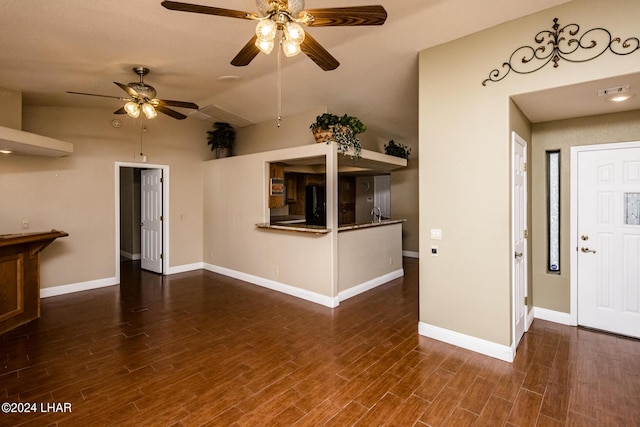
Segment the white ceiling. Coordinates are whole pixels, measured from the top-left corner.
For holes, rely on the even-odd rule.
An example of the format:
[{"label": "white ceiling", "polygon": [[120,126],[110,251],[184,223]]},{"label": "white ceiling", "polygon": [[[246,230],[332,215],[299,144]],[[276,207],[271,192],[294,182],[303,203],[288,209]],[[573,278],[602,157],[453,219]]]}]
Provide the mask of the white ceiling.
[{"label": "white ceiling", "polygon": [[[159,0],[73,0],[55,1],[29,0],[3,0],[0,30],[0,87],[22,91],[25,105],[101,107],[119,108],[122,102],[113,99],[66,94],[71,91],[120,96],[124,94],[113,82],[129,83],[138,79],[130,68],[144,65],[152,70],[144,80],[155,87],[160,98],[194,102],[211,115],[213,111],[226,111],[225,122],[239,116],[246,124],[275,119],[277,112],[277,92],[276,55],[258,55],[248,67],[233,67],[229,62],[252,36],[255,25],[252,21],[172,11],[162,8]],[[324,72],[303,54],[293,58],[283,58],[282,116],[324,107],[333,112],[355,114],[367,125],[372,136],[414,144],[418,137],[417,56],[419,51],[561,3],[568,0],[492,0],[490,4],[476,0],[307,0],[306,7],[315,8],[382,4],[389,14],[384,26],[311,28],[308,32],[342,64],[337,70]],[[574,108],[566,103],[568,92],[521,95],[517,101],[533,121],[561,118],[547,108],[541,113],[535,106],[548,97],[558,96],[545,104],[555,106],[565,115]],[[192,3],[246,11],[256,11],[254,0],[187,0]],[[577,105],[584,106],[589,102],[582,98]],[[238,76],[232,79],[219,80],[223,76]],[[582,91],[578,86],[564,90]]]}]

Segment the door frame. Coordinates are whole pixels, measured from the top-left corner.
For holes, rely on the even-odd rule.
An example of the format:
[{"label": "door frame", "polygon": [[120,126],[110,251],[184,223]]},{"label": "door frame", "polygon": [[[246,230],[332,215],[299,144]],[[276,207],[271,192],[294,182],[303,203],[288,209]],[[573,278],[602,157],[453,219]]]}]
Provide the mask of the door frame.
[{"label": "door frame", "polygon": [[170,257],[169,248],[169,186],[169,165],[128,162],[115,162],[115,172],[114,174],[115,190],[115,263],[116,281],[120,284],[120,230],[121,226],[120,221],[120,168],[127,168],[150,169],[158,169],[162,170],[163,181],[162,190],[162,213],[163,217],[162,226],[162,252],[163,256],[162,263],[162,274],[166,275],[169,269],[169,261]]},{"label": "door frame", "polygon": [[570,173],[570,238],[569,242],[570,254],[570,303],[569,324],[573,326],[578,326],[578,254],[577,250],[578,240],[578,179],[578,156],[581,152],[631,148],[640,148],[640,141],[631,141],[629,142],[620,142],[575,146],[571,146]]},{"label": "door frame", "polygon": [[[526,237],[523,253],[524,273],[524,290],[521,301],[517,301],[518,292],[516,292],[515,263],[513,255],[515,250],[514,246],[515,220],[514,222],[515,208],[515,196],[513,191],[515,180],[514,169],[515,171],[514,159],[515,147],[516,143],[524,146],[524,163],[527,164],[528,160],[527,154],[528,154],[529,143],[517,133],[512,131],[511,144],[511,182],[510,186],[511,198],[511,220],[510,241],[511,267],[512,319],[512,341],[514,356],[517,348],[516,335],[517,312],[516,307],[519,304],[524,305],[524,327],[523,334],[528,331],[530,323],[528,305],[524,303],[524,298],[528,297],[528,292],[529,282],[528,278],[529,262],[529,241]],[[523,204],[525,229],[529,230],[529,223],[528,208],[529,202],[528,179],[527,169],[525,167],[524,180],[524,191]]]}]

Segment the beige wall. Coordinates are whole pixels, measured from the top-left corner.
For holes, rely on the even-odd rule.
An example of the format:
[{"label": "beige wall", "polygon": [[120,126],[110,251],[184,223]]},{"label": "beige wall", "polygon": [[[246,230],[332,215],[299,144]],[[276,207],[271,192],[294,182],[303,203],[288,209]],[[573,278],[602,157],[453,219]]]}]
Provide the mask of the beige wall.
[{"label": "beige wall", "polygon": [[20,92],[2,88],[0,88],[0,126],[8,127],[13,129],[22,130],[22,93]]},{"label": "beige wall", "polygon": [[403,223],[374,227],[338,232],[338,269],[339,291],[342,292],[348,289],[386,275],[393,271],[402,269],[402,255],[401,240]]},{"label": "beige wall", "polygon": [[[638,36],[639,4],[634,0],[616,0],[605,2],[590,0],[575,1],[421,52],[419,56],[420,188],[420,292],[420,322],[506,346],[511,345],[510,215],[510,137],[511,125],[509,96],[516,94],[546,89],[640,71],[637,53],[626,57],[616,56],[609,52],[586,64],[572,64],[562,60],[558,68],[548,66],[530,75],[511,74],[501,81],[482,86],[481,82],[517,48],[532,41],[538,32],[550,28],[557,16],[563,24],[575,22],[585,29],[605,27],[618,36]],[[443,240],[438,242],[440,253],[436,258],[428,255],[431,243],[429,231],[432,227],[442,229]]]},{"label": "beige wall", "polygon": [[[74,154],[59,158],[13,155],[0,157],[0,234],[22,232],[21,222],[24,218],[30,222],[29,231],[40,231],[55,228],[68,232],[69,236],[53,243],[42,255],[41,284],[43,288],[114,278],[116,261],[115,180],[115,162],[140,162],[140,125],[135,126],[133,119],[120,116],[123,126],[118,129],[111,126],[113,108],[85,108],[24,107],[23,130],[74,143]],[[210,123],[189,118],[182,122],[162,116],[148,124],[149,132],[143,135],[143,149],[150,163],[170,165],[170,200],[169,210],[170,232],[170,267],[202,262],[202,161],[212,157],[205,138]]]},{"label": "beige wall", "polygon": [[140,256],[141,250],[141,229],[140,225],[141,211],[140,195],[141,188],[140,173],[140,169],[129,167],[122,167],[120,170],[120,246],[121,254],[131,258],[135,256]]},{"label": "beige wall", "polygon": [[[269,222],[268,195],[268,163],[291,159],[321,156],[329,158],[327,166],[327,193],[336,186],[332,174],[335,170],[330,158],[337,156],[326,144],[315,144],[305,146],[214,160],[204,163],[204,263],[290,286],[332,298],[337,295],[337,275],[333,270],[336,260],[337,243],[333,233],[322,235],[258,229],[255,224]],[[327,224],[332,224],[336,220],[335,201],[329,198],[327,202]]]},{"label": "beige wall", "polygon": [[[570,206],[570,153],[573,146],[640,140],[639,110],[629,112],[603,115],[543,123],[533,125],[532,155],[531,162],[532,167],[531,178],[533,184],[531,199],[533,207],[532,228],[532,239],[533,302],[535,306],[566,313],[570,311]],[[547,252],[546,180],[546,151],[560,150],[561,162],[561,245],[560,274],[546,272]]]}]

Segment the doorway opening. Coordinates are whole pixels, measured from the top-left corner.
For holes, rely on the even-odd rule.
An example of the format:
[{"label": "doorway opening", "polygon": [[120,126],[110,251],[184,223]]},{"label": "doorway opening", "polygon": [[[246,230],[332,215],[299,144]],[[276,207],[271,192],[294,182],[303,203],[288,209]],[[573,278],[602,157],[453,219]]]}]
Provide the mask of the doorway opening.
[{"label": "doorway opening", "polygon": [[[140,261],[140,268],[162,274],[167,274],[169,262],[168,240],[169,230],[168,209],[169,167],[165,165],[156,165],[141,163],[116,162],[115,169],[115,230],[115,262],[116,280],[120,282],[120,265],[122,260],[129,260]],[[150,183],[151,187],[144,187]]]}]

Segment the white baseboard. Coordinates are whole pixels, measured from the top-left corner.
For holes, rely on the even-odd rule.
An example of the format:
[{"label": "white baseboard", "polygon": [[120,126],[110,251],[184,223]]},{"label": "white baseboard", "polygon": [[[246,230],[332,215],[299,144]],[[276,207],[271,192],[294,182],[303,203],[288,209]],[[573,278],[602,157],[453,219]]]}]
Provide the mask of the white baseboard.
[{"label": "white baseboard", "polygon": [[41,288],[40,293],[40,298],[44,298],[67,294],[77,292],[101,288],[119,284],[115,277],[107,278],[65,285],[46,288]]},{"label": "white baseboard", "polygon": [[515,355],[515,350],[511,347],[502,345],[442,328],[421,322],[418,323],[418,334],[431,338],[479,353],[508,362],[513,362]]},{"label": "white baseboard", "polygon": [[121,256],[130,260],[140,260],[141,258],[141,254],[139,253],[134,254],[121,250],[120,253]]},{"label": "white baseboard", "polygon": [[570,314],[556,311],[534,306],[532,310],[535,318],[552,322],[572,326],[576,326],[575,322],[572,322]]},{"label": "white baseboard", "polygon": [[402,251],[402,256],[405,257],[415,258],[419,259],[419,252],[411,251]]},{"label": "white baseboard", "polygon": [[309,301],[331,308],[337,307],[339,303],[338,297],[331,297],[302,289],[292,286],[271,280],[230,269],[210,264],[205,263],[203,267],[206,270],[244,281],[250,283]]},{"label": "white baseboard", "polygon": [[205,269],[204,265],[206,265],[204,263],[200,262],[198,263],[194,263],[177,266],[171,267],[169,267],[167,272],[165,274],[169,275],[187,272],[203,269]]},{"label": "white baseboard", "polygon": [[532,308],[532,309],[528,311],[526,318],[526,323],[525,332],[528,331],[535,318],[535,311],[533,307]]},{"label": "white baseboard", "polygon": [[338,301],[343,301],[350,298],[379,286],[397,278],[404,276],[404,269],[398,269],[398,270],[391,272],[350,288],[344,291],[339,292],[338,297]]}]

